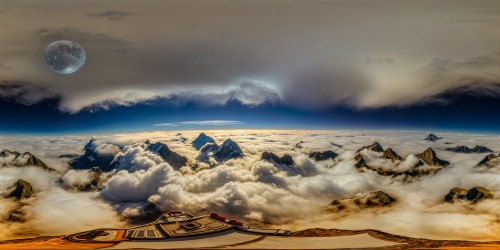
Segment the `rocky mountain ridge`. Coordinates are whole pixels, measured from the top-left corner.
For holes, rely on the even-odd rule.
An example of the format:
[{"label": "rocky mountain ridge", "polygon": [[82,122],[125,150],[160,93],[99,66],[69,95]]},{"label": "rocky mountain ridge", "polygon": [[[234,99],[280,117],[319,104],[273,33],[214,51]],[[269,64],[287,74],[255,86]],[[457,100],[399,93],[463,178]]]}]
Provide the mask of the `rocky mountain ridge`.
[{"label": "rocky mountain ridge", "polygon": [[218,145],[215,143],[208,142],[201,148],[197,157],[197,161],[202,162],[208,163],[213,165],[214,161],[219,163],[227,161],[231,159],[243,158],[244,156],[243,152],[237,143],[231,139],[227,139],[221,144],[223,145]]},{"label": "rocky mountain ridge", "polygon": [[449,148],[445,149],[445,150],[458,153],[490,153],[494,152],[490,149],[484,146],[476,145],[475,147],[471,148],[461,145],[463,146],[458,146],[451,148]]},{"label": "rocky mountain ridge", "polygon": [[208,143],[216,143],[214,139],[212,137],[208,136],[204,133],[200,133],[196,139],[192,141],[192,146],[198,150],[199,150],[205,145]]},{"label": "rocky mountain ridge", "polygon": [[0,154],[0,167],[9,167],[7,166],[22,167],[33,166],[38,167],[45,170],[52,171],[56,171],[55,169],[51,168],[41,160],[29,152],[22,153],[22,154],[16,151],[4,150]]},{"label": "rocky mountain ridge", "polygon": [[486,199],[490,199],[494,198],[493,192],[483,187],[477,186],[474,187],[468,190],[461,188],[458,187],[451,189],[449,193],[445,196],[444,200],[449,203],[453,203],[460,200],[461,201],[467,201],[472,203],[476,203],[482,200]]},{"label": "rocky mountain ridge", "polygon": [[392,197],[388,194],[384,192],[380,191],[368,192],[370,193],[359,194],[354,197],[340,199],[336,199],[326,206],[328,210],[336,212],[340,212],[345,210],[360,209],[379,207],[385,207],[389,206],[395,202],[396,202],[396,199]]},{"label": "rocky mountain ridge", "polygon": [[429,134],[428,134],[424,140],[425,140],[429,141],[434,142],[438,140],[442,139],[442,137],[439,137],[432,133],[431,133]]},{"label": "rocky mountain ridge", "polygon": [[[424,151],[414,156],[419,160],[411,168],[407,168],[403,170],[398,170],[397,168],[399,164],[406,160],[390,148],[385,150],[377,141],[369,146],[365,146],[359,149],[354,158],[355,162],[355,166],[359,171],[370,170],[374,171],[381,175],[388,176],[396,176],[403,175],[416,177],[434,173],[438,171],[442,168],[448,166],[449,162],[441,159],[437,157],[436,152],[432,148],[428,148]],[[395,164],[393,169],[384,169],[370,166],[361,154],[364,149],[370,150],[376,152],[382,152],[382,158],[391,160]],[[422,168],[426,165],[432,168]]]}]

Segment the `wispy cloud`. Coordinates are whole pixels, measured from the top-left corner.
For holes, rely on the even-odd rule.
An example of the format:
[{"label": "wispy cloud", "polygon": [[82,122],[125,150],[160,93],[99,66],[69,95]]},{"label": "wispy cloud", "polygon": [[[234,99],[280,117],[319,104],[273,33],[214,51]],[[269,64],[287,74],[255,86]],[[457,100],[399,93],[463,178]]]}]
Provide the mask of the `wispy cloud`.
[{"label": "wispy cloud", "polygon": [[131,14],[128,12],[121,11],[117,10],[108,10],[108,11],[92,13],[88,14],[89,17],[94,18],[105,18],[112,21],[116,21],[122,19],[122,18],[127,16]]},{"label": "wispy cloud", "polygon": [[175,127],[184,125],[193,126],[221,126],[234,125],[238,125],[245,124],[245,123],[241,121],[229,120],[207,120],[203,121],[186,121],[178,122],[166,123],[162,123],[154,124],[154,126],[171,126]]}]

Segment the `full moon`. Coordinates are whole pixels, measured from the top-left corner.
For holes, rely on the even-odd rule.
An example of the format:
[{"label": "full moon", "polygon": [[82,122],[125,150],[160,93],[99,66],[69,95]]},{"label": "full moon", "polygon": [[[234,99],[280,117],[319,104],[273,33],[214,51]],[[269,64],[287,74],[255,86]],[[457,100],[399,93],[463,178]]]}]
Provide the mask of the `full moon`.
[{"label": "full moon", "polygon": [[57,73],[62,74],[70,74],[75,72],[82,68],[84,64],[86,59],[86,55],[84,50],[82,46],[72,41],[61,40],[49,44],[45,50],[44,54],[44,58],[45,62],[49,69]]}]

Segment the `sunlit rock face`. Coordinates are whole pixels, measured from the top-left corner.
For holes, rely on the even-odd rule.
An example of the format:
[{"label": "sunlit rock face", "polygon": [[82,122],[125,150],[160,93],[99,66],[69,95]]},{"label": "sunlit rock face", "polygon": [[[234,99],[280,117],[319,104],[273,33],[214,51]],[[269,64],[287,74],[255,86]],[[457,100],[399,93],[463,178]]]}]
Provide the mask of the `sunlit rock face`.
[{"label": "sunlit rock face", "polygon": [[53,168],[48,167],[46,163],[39,159],[29,152],[22,153],[22,154],[16,151],[4,150],[0,153],[0,167],[6,167],[10,166],[21,167],[33,166],[41,168],[46,170],[55,171]]},{"label": "sunlit rock face", "polygon": [[[390,148],[383,150],[383,146],[376,142],[371,145],[363,147],[358,150],[354,158],[355,162],[355,167],[361,172],[368,170],[373,171],[380,175],[387,176],[393,176],[418,177],[431,174],[434,174],[443,168],[448,166],[450,162],[438,158],[436,153],[431,147],[420,153],[415,155],[411,154],[404,158],[398,155],[395,151]],[[369,161],[366,160],[367,155],[363,156],[366,152],[366,150],[378,153],[377,154],[376,159],[372,159]],[[388,162],[382,160],[382,159],[391,160]]]},{"label": "sunlit rock face", "polygon": [[7,192],[9,193],[6,198],[14,200],[14,205],[7,211],[3,211],[6,212],[5,220],[11,223],[20,222],[24,222],[26,217],[26,212],[22,209],[28,204],[24,202],[35,194],[35,190],[31,184],[23,179],[18,179],[12,186],[8,188]]},{"label": "sunlit rock face", "polygon": [[449,162],[444,160],[439,159],[436,154],[436,153],[432,148],[428,148],[423,152],[419,154],[415,155],[419,158],[424,162],[429,165],[432,166],[445,166],[449,165]]},{"label": "sunlit rock face", "polygon": [[500,165],[500,155],[490,154],[484,158],[484,159],[480,161],[476,167],[494,167],[498,165]]},{"label": "sunlit rock face", "polygon": [[13,189],[7,197],[8,198],[13,198],[17,200],[21,200],[29,198],[34,194],[34,190],[31,184],[24,180],[20,179],[10,188]]},{"label": "sunlit rock face", "polygon": [[458,200],[466,200],[467,198],[467,193],[468,191],[466,189],[460,188],[457,187],[450,190],[448,194],[444,197],[445,202],[450,202],[450,203],[454,202]]},{"label": "sunlit rock face", "polygon": [[383,153],[383,158],[392,160],[393,162],[396,161],[400,161],[404,159],[395,152],[395,151],[390,148],[387,148]]},{"label": "sunlit rock face", "polygon": [[489,190],[483,187],[477,186],[468,190],[461,188],[454,188],[446,195],[444,200],[449,203],[453,203],[457,201],[467,201],[472,203],[476,203],[483,200],[487,199],[491,199],[494,198],[494,194]]},{"label": "sunlit rock face", "polygon": [[377,142],[374,142],[374,143],[368,146],[364,146],[356,151],[359,152],[365,149],[366,149],[376,152],[383,152],[384,150],[382,146]]},{"label": "sunlit rock face", "polygon": [[327,209],[333,211],[338,212],[346,210],[371,208],[391,206],[390,205],[397,201],[388,194],[381,191],[376,191],[370,193],[358,194],[354,197],[341,199],[337,199],[331,202],[327,207]]}]

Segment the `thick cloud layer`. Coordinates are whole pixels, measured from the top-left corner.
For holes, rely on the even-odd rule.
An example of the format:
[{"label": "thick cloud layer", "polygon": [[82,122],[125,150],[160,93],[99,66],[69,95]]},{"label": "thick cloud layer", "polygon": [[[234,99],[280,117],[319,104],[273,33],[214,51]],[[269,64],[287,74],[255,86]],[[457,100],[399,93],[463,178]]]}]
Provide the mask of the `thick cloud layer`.
[{"label": "thick cloud layer", "polygon": [[[48,172],[35,167],[30,167],[26,168],[0,168],[0,207],[2,207],[0,215],[0,239],[5,239],[38,235],[60,235],[77,232],[99,227],[119,227],[124,225],[121,221],[118,215],[111,205],[96,198],[97,194],[93,193],[80,193],[64,190],[58,183],[59,176],[52,172]],[[33,197],[23,201],[23,205],[19,209],[19,203],[11,199],[4,198],[8,187],[20,179],[27,181],[33,186],[35,193]],[[12,211],[22,212],[24,221],[18,222],[8,221],[7,218]]]},{"label": "thick cloud layer", "polygon": [[[100,2],[52,0],[30,5],[28,1],[5,3],[0,19],[4,38],[0,51],[0,85],[10,88],[0,88],[0,98],[10,98],[28,104],[56,96],[61,98],[60,109],[67,112],[77,112],[84,108],[97,107],[107,108],[112,105],[129,105],[157,98],[168,98],[180,103],[188,101],[202,102],[209,105],[223,105],[229,100],[235,100],[249,106],[278,102],[303,108],[312,108],[343,104],[347,104],[357,108],[370,108],[386,106],[410,105],[423,102],[446,101],[435,96],[460,88],[468,93],[499,96],[500,35],[497,31],[500,20],[496,14],[500,6],[497,1],[452,1],[402,3],[398,1],[281,1],[270,3],[266,1],[169,1],[147,0],[146,4],[128,0],[120,2],[120,6]],[[73,40],[85,47],[88,58],[84,68],[73,75],[61,76],[49,71],[43,63],[42,56],[44,48],[57,39]],[[24,87],[12,87],[13,83],[21,83]]]},{"label": "thick cloud layer", "polygon": [[[207,132],[219,144],[229,138],[238,143],[246,157],[242,159],[232,159],[212,168],[193,171],[189,165],[196,162],[197,150],[190,145],[200,131],[158,132],[102,136],[94,138],[94,144],[100,152],[115,153],[116,170],[103,179],[102,188],[89,192],[77,192],[72,188],[88,181],[89,177],[85,170],[71,170],[65,173],[46,172],[40,169],[0,168],[0,191],[5,190],[20,177],[29,181],[38,192],[23,209],[30,215],[25,223],[2,223],[0,229],[9,237],[15,237],[21,233],[33,235],[70,233],[100,226],[121,226],[120,220],[140,216],[147,205],[152,203],[162,210],[182,210],[201,215],[213,211],[243,220],[254,225],[299,229],[314,227],[356,229],[372,228],[408,236],[447,239],[497,240],[500,233],[498,207],[500,203],[499,167],[475,167],[487,154],[462,154],[443,150],[451,146],[483,144],[496,152],[500,151],[499,137],[495,136],[440,134],[444,139],[434,142],[424,141],[425,133],[417,132],[350,131],[250,131],[246,130],[214,131]],[[450,165],[435,174],[414,178],[382,176],[372,171],[359,172],[354,166],[356,149],[377,141],[385,148],[392,147],[400,156],[408,158],[397,167],[404,168],[415,162],[414,155],[430,147],[434,148],[441,159],[450,161]],[[54,137],[49,140],[45,137],[0,137],[0,148],[9,148],[20,151],[45,152],[47,148],[61,148],[77,154],[89,138],[75,137]],[[397,200],[391,207],[360,209],[338,213],[324,209],[332,200],[379,190],[387,193]],[[482,186],[492,191],[496,199],[481,201],[475,204],[469,202],[445,203],[444,196],[454,187],[469,189],[475,186]],[[176,171],[158,155],[146,149],[145,139],[166,143],[170,149],[188,158],[188,165]],[[295,165],[281,165],[259,159],[264,151],[274,152],[280,157],[286,153],[292,156]],[[336,159],[316,162],[306,156],[312,151],[332,150],[339,154]],[[379,159],[380,154],[364,150],[363,154],[368,163],[379,168],[389,168],[392,162]],[[16,205],[11,199],[2,199],[0,205],[5,212]],[[41,160],[64,163],[64,159],[42,153]],[[64,227],[54,226],[61,219],[67,223]],[[75,214],[80,208],[90,212]],[[56,181],[62,176],[63,186]],[[185,142],[180,137],[189,138]]]}]

